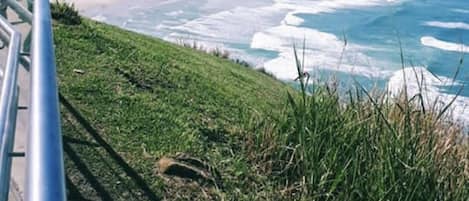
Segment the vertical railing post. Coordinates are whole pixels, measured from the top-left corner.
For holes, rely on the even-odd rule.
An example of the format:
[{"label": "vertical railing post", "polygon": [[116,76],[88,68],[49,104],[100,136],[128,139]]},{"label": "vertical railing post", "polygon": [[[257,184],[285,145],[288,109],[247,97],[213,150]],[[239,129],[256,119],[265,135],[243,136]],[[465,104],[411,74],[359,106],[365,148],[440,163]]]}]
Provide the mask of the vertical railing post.
[{"label": "vertical railing post", "polygon": [[64,168],[63,158],[62,141],[60,126],[59,102],[56,78],[56,72],[51,19],[49,0],[35,0],[33,12],[33,29],[31,55],[32,59],[31,68],[30,124],[26,157],[27,161],[25,197],[25,201],[59,201],[66,200]]},{"label": "vertical railing post", "polygon": [[16,121],[18,98],[17,78],[18,74],[18,66],[21,36],[19,32],[15,31],[3,16],[0,16],[0,26],[9,36],[8,53],[1,84],[0,103],[0,200],[7,200],[8,198],[10,178],[12,159],[10,155],[13,150],[13,145],[16,126]]},{"label": "vertical railing post", "polygon": [[18,16],[21,19],[25,22],[27,23],[31,23],[32,19],[32,16],[30,12],[19,3],[15,0],[3,0],[6,2],[7,6],[11,8]]}]

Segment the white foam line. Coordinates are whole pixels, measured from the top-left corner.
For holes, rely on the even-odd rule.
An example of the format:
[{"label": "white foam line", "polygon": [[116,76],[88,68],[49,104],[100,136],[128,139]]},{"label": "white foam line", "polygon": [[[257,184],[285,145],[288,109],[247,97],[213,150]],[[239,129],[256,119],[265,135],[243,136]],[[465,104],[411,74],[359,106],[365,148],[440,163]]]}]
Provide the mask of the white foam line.
[{"label": "white foam line", "polygon": [[[282,22],[282,24],[299,26],[299,25],[303,24],[304,20],[296,16],[298,14],[310,14],[329,13],[333,12],[338,9],[343,8],[361,7],[381,5],[381,4],[385,3],[389,4],[391,2],[388,0],[356,0],[352,1],[348,0],[321,0],[317,1],[301,0],[275,0],[273,7],[279,10],[287,10],[289,11]],[[314,6],[310,5],[314,4]]]},{"label": "white foam line", "polygon": [[304,23],[304,19],[301,18],[296,16],[295,15],[295,14],[291,12],[289,13],[288,13],[284,20],[283,19],[282,24],[296,26],[298,26]]},{"label": "white foam line", "polygon": [[278,15],[279,10],[275,10],[270,6],[265,7],[250,8],[244,7],[238,7],[228,10],[226,10],[192,20],[179,26],[173,27],[169,31],[173,31],[172,35],[176,34],[185,33],[183,34],[202,36],[200,40],[205,40],[235,43],[249,43],[251,37],[258,31],[275,25],[275,24],[285,12]]},{"label": "white foam line", "polygon": [[424,25],[434,27],[440,28],[453,29],[462,29],[469,30],[469,24],[462,22],[450,22],[432,21],[427,21],[429,22],[425,22]]},{"label": "white foam line", "polygon": [[91,18],[92,19],[96,21],[103,22],[107,21],[107,17],[103,16],[105,15],[99,14],[101,15],[97,15]]},{"label": "white foam line", "polygon": [[452,11],[454,12],[468,14],[469,12],[469,10],[461,9],[453,9]]},{"label": "white foam line", "polygon": [[183,14],[185,12],[182,10],[175,10],[177,11],[172,11],[164,14],[167,16],[175,17]]},{"label": "white foam line", "polygon": [[461,52],[469,52],[469,46],[463,45],[465,44],[460,44],[443,41],[430,36],[425,36],[421,38],[421,43],[426,46],[432,47],[448,51]]},{"label": "white foam line", "polygon": [[354,1],[346,0],[321,0],[317,1],[303,0],[273,0],[276,2],[275,7],[282,9],[287,9],[300,12],[314,14],[325,12],[334,12],[336,9],[357,7],[374,6],[386,4],[389,4],[390,2],[386,0],[352,0]]},{"label": "white foam line", "polygon": [[[308,72],[312,75],[316,74],[319,70],[325,70],[333,72],[339,72],[357,76],[364,76],[370,78],[380,78],[389,77],[392,73],[391,71],[387,71],[374,67],[359,65],[347,64],[343,64],[338,67],[338,58],[318,52],[310,52],[305,55],[305,71]],[[290,81],[298,77],[294,56],[291,49],[291,53],[286,52],[281,54],[278,58],[273,59],[264,63],[264,67],[266,71],[273,74],[278,78],[282,80]]]}]

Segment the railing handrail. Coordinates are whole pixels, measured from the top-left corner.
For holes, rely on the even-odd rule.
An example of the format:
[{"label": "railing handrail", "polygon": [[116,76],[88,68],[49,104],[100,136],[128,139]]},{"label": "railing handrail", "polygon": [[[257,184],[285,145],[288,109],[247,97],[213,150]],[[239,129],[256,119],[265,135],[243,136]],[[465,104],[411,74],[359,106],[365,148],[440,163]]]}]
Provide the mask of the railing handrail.
[{"label": "railing handrail", "polygon": [[21,43],[21,34],[14,29],[3,16],[0,16],[0,26],[9,36],[9,46],[5,69],[3,75],[0,98],[0,200],[8,200],[11,165],[12,160],[10,154],[13,150],[14,137],[16,126],[16,121],[18,98],[17,80],[18,74],[18,61]]},{"label": "railing handrail", "polygon": [[59,103],[56,76],[56,72],[53,42],[52,25],[49,0],[35,0],[33,10],[34,11],[33,18],[32,46],[31,51],[32,60],[31,65],[31,77],[30,120],[30,124],[26,156],[27,162],[25,196],[25,201],[59,201],[66,200],[62,139],[60,125]]}]

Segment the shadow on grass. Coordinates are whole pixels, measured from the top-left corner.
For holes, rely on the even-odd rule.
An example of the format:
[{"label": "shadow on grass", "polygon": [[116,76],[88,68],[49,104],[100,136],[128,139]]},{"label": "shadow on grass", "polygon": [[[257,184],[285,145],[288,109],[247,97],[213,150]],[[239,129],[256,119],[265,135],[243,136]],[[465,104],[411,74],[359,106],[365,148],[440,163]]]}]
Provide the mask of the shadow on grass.
[{"label": "shadow on grass", "polygon": [[[97,131],[63,95],[59,94],[60,101],[65,110],[63,113],[69,113],[72,120],[68,119],[67,124],[74,125],[74,130],[78,133],[83,130],[79,140],[68,136],[64,132],[64,148],[67,167],[67,187],[69,194],[69,200],[86,200],[90,197],[94,197],[92,200],[98,199],[103,200],[115,200],[116,198],[130,200],[161,200],[150,188],[146,182],[100,135]],[[85,139],[90,139],[90,141],[84,140]],[[70,166],[74,167],[69,169]],[[101,171],[106,170],[106,172]]]},{"label": "shadow on grass", "polygon": [[118,68],[115,68],[116,73],[117,73],[127,79],[130,83],[134,85],[138,88],[144,90],[148,90],[153,91],[153,88],[149,85],[144,83],[138,79],[137,79],[130,74]]},{"label": "shadow on grass", "polygon": [[[72,201],[76,200],[77,201],[91,201],[90,199],[86,199],[82,194],[79,189],[67,175],[66,180],[66,187],[68,191],[68,200]],[[104,191],[103,192],[108,196],[108,193]],[[104,200],[105,198],[103,195],[102,199]],[[66,154],[68,154],[67,152]]]},{"label": "shadow on grass", "polygon": [[[83,160],[81,160],[79,155],[75,152],[69,144],[70,142],[66,139],[68,138],[64,138],[64,140],[63,144],[65,153],[68,157],[69,159],[73,161],[76,166],[92,187],[96,192],[97,192],[98,196],[104,200],[112,200],[112,198],[110,194],[106,190],[99,182],[95,176],[93,174],[88,168]],[[85,199],[81,193],[78,187],[74,185],[72,181],[67,177],[67,189],[69,189],[69,197],[73,199],[81,200]]]}]

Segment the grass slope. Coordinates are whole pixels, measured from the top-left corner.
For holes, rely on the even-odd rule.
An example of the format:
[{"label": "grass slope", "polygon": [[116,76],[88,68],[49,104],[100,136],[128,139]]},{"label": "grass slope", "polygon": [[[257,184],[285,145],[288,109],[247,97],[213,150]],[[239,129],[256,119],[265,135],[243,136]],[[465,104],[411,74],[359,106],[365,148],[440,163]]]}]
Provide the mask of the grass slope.
[{"label": "grass slope", "polygon": [[[243,161],[226,161],[225,155],[229,154],[231,147],[223,145],[231,142],[230,137],[244,129],[246,122],[253,114],[274,116],[285,103],[285,95],[288,87],[268,76],[219,58],[164,42],[160,40],[129,32],[110,26],[84,20],[82,24],[74,26],[57,24],[54,28],[59,85],[62,107],[65,158],[71,200],[77,199],[132,200],[151,200],[167,196],[162,181],[153,173],[156,159],[166,154],[185,152],[205,158],[211,158],[210,162],[218,167],[231,166],[234,162],[247,169]],[[236,168],[223,174],[233,175],[240,168]],[[229,160],[237,160],[235,156],[231,156]]]}]

